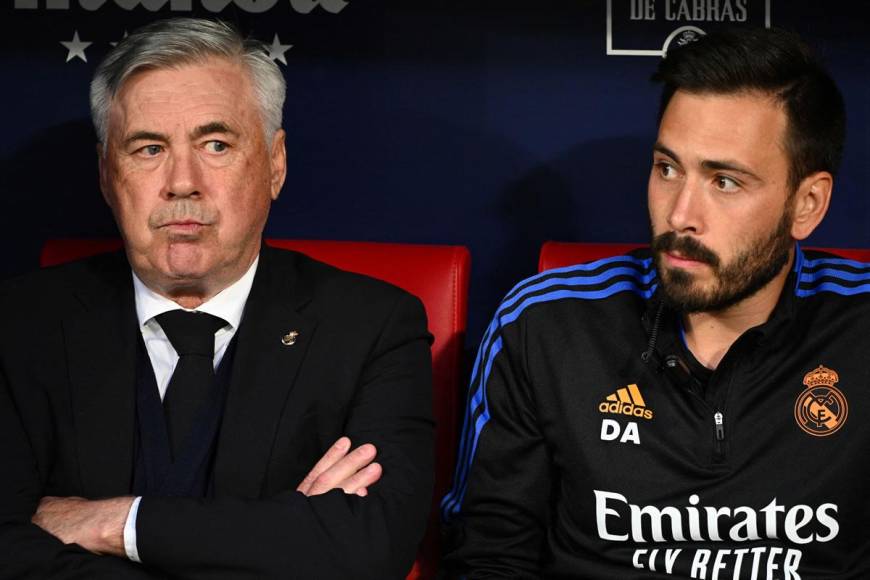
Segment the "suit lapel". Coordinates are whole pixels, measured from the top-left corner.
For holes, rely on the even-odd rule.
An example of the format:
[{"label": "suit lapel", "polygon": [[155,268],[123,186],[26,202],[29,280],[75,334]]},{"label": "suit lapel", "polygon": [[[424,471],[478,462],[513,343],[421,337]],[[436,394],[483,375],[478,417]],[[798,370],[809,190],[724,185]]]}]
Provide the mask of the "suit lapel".
[{"label": "suit lapel", "polygon": [[[230,384],[220,431],[214,470],[215,490],[219,496],[226,493],[248,497],[259,497],[272,449],[275,433],[316,327],[316,320],[299,312],[310,299],[310,290],[297,275],[295,259],[287,260],[275,255],[277,251],[264,246],[255,278],[238,333]],[[295,340],[281,341],[289,332],[296,332]]]},{"label": "suit lapel", "polygon": [[100,282],[77,290],[81,308],[70,313],[64,320],[71,390],[70,394],[83,495],[90,497],[110,496],[129,493],[132,473],[135,404],[134,397],[136,349],[136,319],[130,271],[122,255],[118,254],[115,258],[93,263]]}]

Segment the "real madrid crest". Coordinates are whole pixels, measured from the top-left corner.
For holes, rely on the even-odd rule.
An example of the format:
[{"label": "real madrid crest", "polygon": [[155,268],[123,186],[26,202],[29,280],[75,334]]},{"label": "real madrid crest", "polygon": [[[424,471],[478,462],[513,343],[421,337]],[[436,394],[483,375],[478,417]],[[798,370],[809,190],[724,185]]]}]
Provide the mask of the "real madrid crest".
[{"label": "real madrid crest", "polygon": [[818,368],[806,374],[802,383],[807,387],[798,397],[795,404],[794,413],[798,425],[808,434],[819,437],[831,435],[840,429],[846,421],[848,414],[848,403],[843,393],[833,385],[839,381],[839,375],[834,371],[821,365]]}]

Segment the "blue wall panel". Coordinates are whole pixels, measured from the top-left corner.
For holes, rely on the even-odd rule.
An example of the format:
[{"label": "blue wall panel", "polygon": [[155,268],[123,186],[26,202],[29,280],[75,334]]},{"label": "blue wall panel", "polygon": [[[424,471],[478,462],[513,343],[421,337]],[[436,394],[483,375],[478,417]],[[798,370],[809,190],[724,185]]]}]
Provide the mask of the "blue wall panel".
[{"label": "blue wall panel", "polygon": [[[46,9],[48,0],[27,0],[38,8],[24,10],[25,0],[7,0],[0,10],[0,70],[3,74],[0,195],[0,241],[5,249],[0,278],[35,268],[40,245],[46,237],[115,235],[114,224],[98,192],[93,133],[88,116],[87,85],[96,62],[123,33],[153,19],[173,15],[221,16],[270,43],[274,34],[293,48],[286,52],[289,91],[285,113],[290,167],[287,182],[266,229],[268,236],[465,244],[473,254],[469,342],[475,344],[502,294],[519,279],[534,272],[538,247],[547,239],[598,241],[644,241],[648,237],[645,196],[659,90],[647,81],[659,57],[606,55],[607,1],[553,0],[483,2],[350,0],[344,9],[334,0],[303,14],[292,8],[305,2],[232,0],[216,15],[206,8],[216,2],[189,0],[192,11],[170,9],[185,2],[136,2],[107,0],[96,11],[82,8],[100,3],[70,0],[66,10]],[[769,1],[771,23],[797,30],[821,53],[844,91],[850,116],[846,155],[829,217],[810,242],[819,245],[870,246],[870,202],[865,192],[870,162],[870,43],[866,31],[869,2]],[[614,21],[614,38],[625,44],[648,44],[679,23],[658,22],[637,34],[643,22]],[[87,42],[87,62],[69,55],[60,40],[71,40],[74,30]],[[744,0],[755,19],[766,2]],[[614,0],[614,15],[627,13],[628,1]],[[251,6],[272,7],[261,13],[250,12]],[[657,0],[660,21],[665,0]]]}]

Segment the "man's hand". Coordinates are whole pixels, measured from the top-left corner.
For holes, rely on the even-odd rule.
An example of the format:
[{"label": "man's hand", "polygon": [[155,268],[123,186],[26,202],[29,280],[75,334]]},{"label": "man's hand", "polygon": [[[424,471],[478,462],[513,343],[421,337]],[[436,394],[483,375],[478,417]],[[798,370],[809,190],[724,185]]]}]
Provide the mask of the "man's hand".
[{"label": "man's hand", "polygon": [[308,496],[319,495],[340,487],[345,493],[367,496],[367,487],[378,481],[382,474],[382,467],[374,461],[377,451],[372,444],[364,444],[351,451],[351,441],[346,437],[341,437],[332,445],[298,486],[296,490]]},{"label": "man's hand", "polygon": [[123,537],[124,526],[133,498],[123,497],[100,500],[88,500],[78,497],[54,497],[48,496],[41,499],[36,512],[31,521],[66,544],[75,543],[96,554],[108,554],[122,557],[126,556]]}]

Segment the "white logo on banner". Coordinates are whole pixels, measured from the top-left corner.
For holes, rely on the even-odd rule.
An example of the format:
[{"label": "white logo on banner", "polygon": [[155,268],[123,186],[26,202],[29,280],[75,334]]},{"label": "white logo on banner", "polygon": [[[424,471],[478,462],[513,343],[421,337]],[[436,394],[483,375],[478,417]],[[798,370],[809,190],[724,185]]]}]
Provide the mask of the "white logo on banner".
[{"label": "white logo on banner", "polygon": [[[78,30],[74,31],[72,40],[68,41],[60,41],[60,44],[64,46],[68,51],[65,62],[69,62],[75,58],[78,58],[84,62],[88,61],[85,53],[85,49],[95,43],[83,41],[79,38]],[[282,44],[277,33],[276,33],[271,44],[265,46],[269,58],[285,65],[289,64],[286,59],[285,53],[294,46],[290,44]],[[108,42],[112,47],[117,46],[118,42]],[[128,35],[125,30],[124,37],[125,39]]]},{"label": "white logo on banner", "polygon": [[692,41],[705,34],[707,27],[741,25],[770,27],[770,0],[607,0],[606,54],[611,55],[663,56],[671,44],[681,45]]},{"label": "white logo on banner", "polygon": [[61,44],[68,49],[68,54],[65,62],[68,62],[74,58],[80,58],[83,62],[88,62],[84,51],[93,42],[84,42],[80,40],[77,29],[76,30],[71,41],[61,41]]},{"label": "white logo on banner", "polygon": [[[254,14],[266,12],[278,6],[287,7],[300,14],[308,14],[318,7],[329,13],[337,14],[345,9],[351,0],[14,0],[14,10],[36,10],[69,11],[75,3],[82,9],[93,12],[112,4],[124,10],[131,11],[140,7],[155,13],[166,8],[173,12],[192,12],[195,4],[211,12],[217,13],[222,11],[232,4],[242,11]],[[87,63],[85,51],[95,41],[85,41],[80,38],[78,30],[73,30],[71,39],[57,40],[67,50],[66,59],[67,63],[76,59]],[[269,58],[287,66],[286,52],[292,48],[293,44],[283,44],[276,33],[271,44],[266,46]],[[112,46],[116,46],[118,42],[108,42]],[[128,36],[125,30],[124,37]]]},{"label": "white logo on banner", "polygon": [[263,13],[280,4],[289,5],[291,9],[298,13],[307,14],[311,12],[318,6],[327,12],[337,14],[348,6],[350,0],[189,0],[14,0],[14,8],[32,10],[42,8],[50,10],[70,10],[71,2],[76,3],[85,10],[94,11],[98,10],[108,3],[116,5],[124,10],[131,11],[141,6],[147,10],[155,12],[161,10],[168,5],[170,10],[178,12],[192,11],[194,3],[200,5],[208,11],[216,13],[223,11],[228,5],[233,4],[242,11],[250,13]]}]

